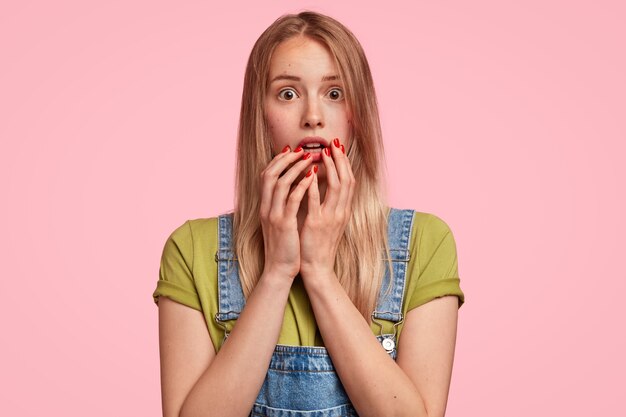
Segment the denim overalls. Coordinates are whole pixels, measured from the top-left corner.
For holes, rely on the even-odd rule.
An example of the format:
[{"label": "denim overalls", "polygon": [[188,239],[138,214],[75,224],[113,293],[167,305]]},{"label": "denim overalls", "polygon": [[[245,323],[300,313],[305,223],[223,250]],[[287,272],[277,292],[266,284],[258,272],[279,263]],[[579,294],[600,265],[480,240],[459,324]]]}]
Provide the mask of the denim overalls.
[{"label": "denim overalls", "polygon": [[[250,416],[295,417],[316,417],[357,416],[335,370],[326,348],[322,347],[277,345],[273,353],[267,374],[251,412]],[[373,321],[380,326],[380,334],[376,336],[382,346],[395,361],[397,353],[396,327],[403,321],[402,309],[404,293],[406,268],[410,257],[409,246],[414,210],[403,210],[391,209],[388,218],[388,238],[393,270],[393,285],[389,291],[390,277],[386,269],[376,308],[372,315]],[[237,261],[232,250],[231,240],[232,234],[232,215],[219,216],[218,228],[219,238],[219,249],[215,256],[218,263],[218,286],[219,310],[215,317],[216,322],[226,329],[226,338],[229,332],[223,322],[237,319],[245,304],[245,300],[239,278]],[[394,334],[383,334],[382,324],[376,320],[385,320],[393,323]]]}]

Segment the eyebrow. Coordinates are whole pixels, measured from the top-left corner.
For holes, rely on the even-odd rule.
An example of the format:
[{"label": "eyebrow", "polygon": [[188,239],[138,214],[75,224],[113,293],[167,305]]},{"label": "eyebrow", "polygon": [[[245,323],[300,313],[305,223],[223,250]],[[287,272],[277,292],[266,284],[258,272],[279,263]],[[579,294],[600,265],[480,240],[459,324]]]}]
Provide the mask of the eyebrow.
[{"label": "eyebrow", "polygon": [[[300,81],[301,81],[301,78],[296,76],[284,74],[282,74],[273,78],[270,82],[271,83],[281,80]],[[323,76],[321,82],[341,80],[340,76],[336,75],[329,75],[327,76]]]}]

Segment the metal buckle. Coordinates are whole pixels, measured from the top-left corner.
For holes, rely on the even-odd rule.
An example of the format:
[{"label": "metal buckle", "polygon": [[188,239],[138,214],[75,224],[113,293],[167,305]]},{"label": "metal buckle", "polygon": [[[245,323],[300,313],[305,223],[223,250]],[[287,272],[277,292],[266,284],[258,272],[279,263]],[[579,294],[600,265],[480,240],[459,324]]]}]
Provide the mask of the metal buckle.
[{"label": "metal buckle", "polygon": [[[379,326],[380,331],[379,332],[379,336],[383,338],[381,342],[382,347],[388,352],[386,353],[391,353],[395,349],[396,345],[395,341],[397,337],[398,330],[397,327],[403,323],[403,315],[400,313],[401,319],[393,325],[393,339],[389,338],[385,338],[383,335],[383,324],[375,318],[375,312],[371,313],[372,322]],[[385,313],[392,314],[396,314],[391,312],[378,312],[376,313],[385,314]]]},{"label": "metal buckle", "polygon": [[226,326],[226,321],[231,321],[229,320],[223,321],[219,319],[219,315],[221,314],[225,314],[234,313],[240,314],[240,312],[234,311],[228,311],[224,313],[219,313],[219,312],[215,314],[214,319],[217,325],[223,329],[224,331],[225,337],[224,335],[224,340],[225,342],[230,333],[230,329],[229,331],[227,324]]}]

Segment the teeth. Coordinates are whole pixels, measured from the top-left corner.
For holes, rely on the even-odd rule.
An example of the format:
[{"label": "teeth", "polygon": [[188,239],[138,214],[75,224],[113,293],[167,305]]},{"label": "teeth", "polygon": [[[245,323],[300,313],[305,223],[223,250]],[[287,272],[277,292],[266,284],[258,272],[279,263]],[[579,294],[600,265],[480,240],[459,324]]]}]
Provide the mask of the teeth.
[{"label": "teeth", "polygon": [[309,144],[301,146],[306,149],[311,149],[320,148],[324,147],[320,144]]}]

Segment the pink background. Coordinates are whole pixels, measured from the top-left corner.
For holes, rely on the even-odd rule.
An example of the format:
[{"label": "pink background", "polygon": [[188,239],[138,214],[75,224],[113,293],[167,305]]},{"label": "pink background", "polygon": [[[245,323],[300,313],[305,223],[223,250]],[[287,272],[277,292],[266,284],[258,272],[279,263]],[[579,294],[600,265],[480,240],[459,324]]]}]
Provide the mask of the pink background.
[{"label": "pink background", "polygon": [[157,308],[152,301],[162,247],[169,234],[187,219],[212,216],[232,208],[235,140],[245,61],[256,38],[278,15],[309,8],[333,15],[354,31],[366,50],[376,83],[386,141],[391,205],[435,213],[451,226],[457,241],[460,274],[467,301],[460,311],[458,342],[447,416],[624,415],[623,378],[626,373],[624,315],[619,305],[626,289],[624,268],[626,117],[626,9],[621,1],[411,1],[381,9],[381,2],[343,1],[306,2],[276,1],[271,4],[220,2],[219,9],[208,2],[103,1],[4,1],[0,7],[0,166],[2,282],[0,375],[2,415],[151,416],[160,414]]}]

